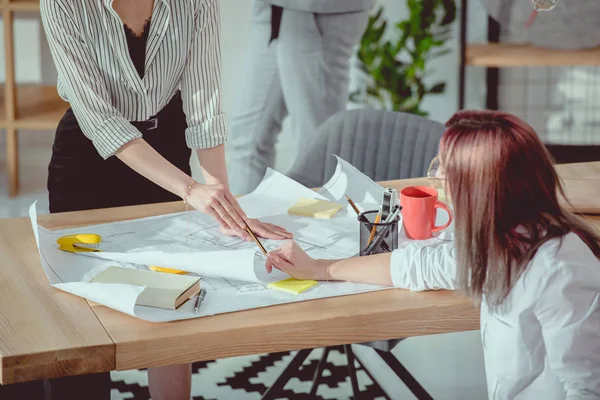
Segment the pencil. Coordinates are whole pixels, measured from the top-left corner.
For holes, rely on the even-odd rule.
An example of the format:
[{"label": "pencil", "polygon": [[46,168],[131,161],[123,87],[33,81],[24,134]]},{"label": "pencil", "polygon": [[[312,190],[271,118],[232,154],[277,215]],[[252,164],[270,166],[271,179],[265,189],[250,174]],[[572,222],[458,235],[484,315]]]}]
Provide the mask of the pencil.
[{"label": "pencil", "polygon": [[247,232],[252,238],[254,240],[265,256],[267,255],[267,251],[266,250],[249,226],[246,223],[246,230]]},{"label": "pencil", "polygon": [[378,213],[375,219],[367,245],[370,245],[375,235],[376,231],[376,224],[378,224],[380,222],[381,218],[381,213]]},{"label": "pencil", "polygon": [[348,202],[354,210],[358,216],[360,213],[360,211],[356,205],[351,198],[347,195],[345,196]]}]

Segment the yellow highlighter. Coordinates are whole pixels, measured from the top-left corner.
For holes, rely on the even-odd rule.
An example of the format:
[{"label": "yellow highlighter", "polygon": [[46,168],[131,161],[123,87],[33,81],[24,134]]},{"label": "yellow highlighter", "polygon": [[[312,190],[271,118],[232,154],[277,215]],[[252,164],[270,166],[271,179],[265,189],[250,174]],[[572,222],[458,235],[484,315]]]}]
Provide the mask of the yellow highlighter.
[{"label": "yellow highlighter", "polygon": [[185,271],[177,270],[173,269],[156,266],[149,266],[149,269],[153,271],[158,272],[174,274],[186,274],[189,272]]},{"label": "yellow highlighter", "polygon": [[268,287],[286,292],[297,295],[315,286],[319,282],[312,280],[298,280],[294,278],[289,278],[287,279],[273,283],[267,285]]}]

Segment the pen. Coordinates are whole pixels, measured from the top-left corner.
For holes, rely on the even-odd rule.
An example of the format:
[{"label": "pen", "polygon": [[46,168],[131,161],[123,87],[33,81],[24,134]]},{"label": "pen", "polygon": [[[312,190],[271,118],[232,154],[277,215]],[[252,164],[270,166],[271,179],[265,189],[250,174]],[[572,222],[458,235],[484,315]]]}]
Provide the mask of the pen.
[{"label": "pen", "polygon": [[203,288],[201,288],[199,293],[197,297],[195,302],[194,309],[193,313],[196,314],[205,297],[206,293],[206,290]]},{"label": "pen", "polygon": [[[396,219],[400,212],[401,208],[396,205],[394,212],[387,217],[384,223],[390,223],[390,224],[384,227],[379,233],[376,237],[374,241],[365,249],[365,255],[370,255],[380,244],[387,235],[389,230],[393,226],[390,222],[392,222]],[[383,243],[388,245],[385,242]]]},{"label": "pen", "polygon": [[267,252],[266,250],[249,226],[246,223],[246,230],[248,233],[253,239],[266,257],[267,254]]}]

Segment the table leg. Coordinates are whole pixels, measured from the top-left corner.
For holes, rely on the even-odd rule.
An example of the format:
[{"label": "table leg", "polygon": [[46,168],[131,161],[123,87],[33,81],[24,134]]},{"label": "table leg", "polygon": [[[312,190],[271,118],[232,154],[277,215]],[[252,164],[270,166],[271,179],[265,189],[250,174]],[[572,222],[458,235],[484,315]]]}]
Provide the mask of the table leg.
[{"label": "table leg", "polygon": [[0,385],[0,399],[5,400],[19,400],[23,399],[32,400],[44,400],[44,381],[40,380],[41,381],[36,381],[6,385]]},{"label": "table leg", "polygon": [[90,400],[110,400],[111,381],[109,372],[102,373],[67,377],[45,380],[45,400],[79,400],[83,399]]},{"label": "table leg", "polygon": [[367,375],[374,385],[376,385],[381,391],[383,393],[382,396],[386,400],[391,400],[390,398],[370,372],[355,355],[355,360],[358,362],[359,366],[359,370],[363,370]]},{"label": "table leg", "polygon": [[391,352],[387,352],[376,349],[376,351],[380,356],[388,365],[394,372],[419,400],[433,400],[433,398],[419,383],[410,373]]},{"label": "table leg", "polygon": [[328,356],[330,349],[329,347],[326,347],[320,360],[315,371],[315,374],[313,378],[313,383],[309,394],[312,396],[316,395],[320,381],[321,376],[325,367],[327,363]]},{"label": "table leg", "polygon": [[354,354],[352,348],[350,344],[344,345],[344,349],[346,354],[348,366],[349,375],[352,387],[353,395],[355,400],[360,398],[359,395],[360,391],[358,385],[357,376],[355,367],[354,362],[355,361]]}]

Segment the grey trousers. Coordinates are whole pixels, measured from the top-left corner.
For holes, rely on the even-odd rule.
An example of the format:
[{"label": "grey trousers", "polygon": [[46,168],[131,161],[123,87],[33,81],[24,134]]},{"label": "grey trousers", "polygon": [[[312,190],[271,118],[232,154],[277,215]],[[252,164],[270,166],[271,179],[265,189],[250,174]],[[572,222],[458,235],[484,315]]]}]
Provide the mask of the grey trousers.
[{"label": "grey trousers", "polygon": [[232,115],[229,170],[231,191],[236,195],[246,194],[255,189],[264,176],[267,167],[273,167],[275,160],[275,145],[285,117],[289,115],[298,152],[303,150],[303,145],[309,142],[319,126],[331,115],[347,107],[350,61],[355,46],[359,41],[368,21],[368,11],[334,14],[317,14],[287,9],[283,11],[278,39],[269,44],[271,8],[266,2],[258,1],[254,5],[252,33],[246,58],[244,82],[237,93],[237,104]]}]

